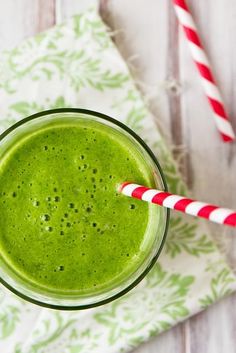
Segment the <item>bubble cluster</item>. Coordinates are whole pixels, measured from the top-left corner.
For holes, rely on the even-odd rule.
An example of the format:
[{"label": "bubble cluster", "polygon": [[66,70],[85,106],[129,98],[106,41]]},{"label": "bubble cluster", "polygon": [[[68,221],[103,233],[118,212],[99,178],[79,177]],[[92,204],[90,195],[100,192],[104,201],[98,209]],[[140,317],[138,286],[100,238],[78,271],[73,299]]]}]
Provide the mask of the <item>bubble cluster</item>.
[{"label": "bubble cluster", "polygon": [[58,267],[54,269],[54,272],[57,272],[64,271],[64,266],[63,265],[59,265]]},{"label": "bubble cluster", "polygon": [[47,214],[43,214],[41,217],[42,220],[47,222],[48,221],[50,220],[50,216]]}]

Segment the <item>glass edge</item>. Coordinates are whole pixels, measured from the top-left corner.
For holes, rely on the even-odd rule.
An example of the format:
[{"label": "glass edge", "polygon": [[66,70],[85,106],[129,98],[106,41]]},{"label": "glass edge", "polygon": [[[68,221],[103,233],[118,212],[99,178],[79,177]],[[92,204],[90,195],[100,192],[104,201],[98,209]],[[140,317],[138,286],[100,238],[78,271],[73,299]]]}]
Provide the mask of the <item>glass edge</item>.
[{"label": "glass edge", "polygon": [[[125,294],[134,288],[148,273],[156,262],[162,250],[166,240],[169,225],[170,211],[169,209],[166,209],[166,220],[164,232],[160,245],[157,252],[146,269],[142,273],[138,278],[127,287],[118,293],[106,299],[98,301],[98,302],[86,305],[68,306],[50,304],[39,301],[23,294],[11,286],[4,280],[0,276],[0,282],[9,290],[21,298],[38,306],[45,307],[50,309],[70,311],[87,309],[103,305],[117,299]],[[162,182],[164,187],[164,191],[168,191],[166,180],[161,167],[158,161],[153,153],[146,143],[131,129],[124,124],[117,120],[103,113],[87,109],[79,108],[58,108],[56,109],[45,110],[31,115],[18,121],[3,132],[0,136],[0,141],[5,137],[11,132],[25,123],[34,119],[47,115],[59,113],[79,113],[87,115],[92,115],[103,119],[113,123],[123,129],[131,135],[145,150],[151,158],[155,164],[160,174]]]}]

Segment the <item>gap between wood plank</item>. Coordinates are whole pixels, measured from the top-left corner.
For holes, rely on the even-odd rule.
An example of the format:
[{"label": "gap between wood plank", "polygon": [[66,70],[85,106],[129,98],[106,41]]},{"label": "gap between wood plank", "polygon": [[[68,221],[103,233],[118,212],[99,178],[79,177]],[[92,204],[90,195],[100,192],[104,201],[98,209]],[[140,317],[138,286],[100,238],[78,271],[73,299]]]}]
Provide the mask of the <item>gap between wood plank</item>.
[{"label": "gap between wood plank", "polygon": [[[180,82],[179,69],[179,43],[178,24],[174,13],[171,4],[169,7],[169,24],[168,28],[169,32],[168,40],[169,38],[168,49],[168,75],[167,79],[170,81],[176,82],[177,86]],[[169,106],[171,119],[171,130],[172,140],[175,146],[181,146],[183,141],[182,134],[181,108],[180,95],[174,85],[172,90],[171,88],[168,93]],[[178,154],[178,151],[174,151],[174,155]]]},{"label": "gap between wood plank", "polygon": [[179,169],[188,187],[191,189],[193,182],[193,175],[192,171],[190,155],[186,149],[186,141],[184,137],[182,118],[181,99],[181,82],[180,71],[179,42],[179,27],[177,19],[171,2],[170,1],[169,8],[169,32],[168,55],[168,75],[167,80],[172,81],[176,84],[177,87],[180,86],[180,93],[174,84],[172,89],[167,92],[169,105],[170,117],[170,121],[172,141],[174,146],[172,151],[173,153],[174,159],[178,161]]},{"label": "gap between wood plank", "polygon": [[56,21],[56,12],[55,1],[57,0],[46,0],[48,1],[42,0],[38,0],[38,14],[37,19],[36,32],[40,32],[45,30],[55,25]]}]

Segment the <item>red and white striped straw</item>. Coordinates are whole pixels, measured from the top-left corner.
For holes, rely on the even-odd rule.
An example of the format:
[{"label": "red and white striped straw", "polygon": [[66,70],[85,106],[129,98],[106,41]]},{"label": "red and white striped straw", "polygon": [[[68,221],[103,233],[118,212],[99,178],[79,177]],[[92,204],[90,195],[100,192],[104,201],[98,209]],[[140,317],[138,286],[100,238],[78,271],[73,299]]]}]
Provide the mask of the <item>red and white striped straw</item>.
[{"label": "red and white striped straw", "polygon": [[183,28],[187,38],[190,49],[193,59],[196,64],[202,80],[204,90],[214,114],[215,122],[218,129],[224,142],[229,142],[234,140],[235,136],[231,125],[227,116],[222,98],[218,88],[215,81],[210,65],[208,58],[202,46],[201,42],[195,23],[191,14],[186,4],[185,0],[173,0],[174,7],[179,21]]},{"label": "red and white striped straw", "polygon": [[139,199],[145,201],[163,206],[172,209],[180,211],[193,216],[202,217],[214,222],[231,226],[236,227],[236,212],[232,210],[226,208],[222,208],[209,204],[202,202],[196,201],[185,197],[154,189],[153,189],[136,184],[127,182],[119,185],[119,191],[123,194],[130,197]]}]

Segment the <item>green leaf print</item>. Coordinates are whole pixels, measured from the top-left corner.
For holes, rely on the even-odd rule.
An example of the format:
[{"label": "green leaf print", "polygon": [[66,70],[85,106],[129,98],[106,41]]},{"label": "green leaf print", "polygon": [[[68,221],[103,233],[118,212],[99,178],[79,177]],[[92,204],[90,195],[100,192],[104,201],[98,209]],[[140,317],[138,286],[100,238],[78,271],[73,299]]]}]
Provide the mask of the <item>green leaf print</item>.
[{"label": "green leaf print", "polygon": [[[145,119],[150,113],[146,104],[146,103],[141,94],[136,88],[134,85],[133,88],[128,90],[128,92],[127,96],[125,100],[129,105],[130,103],[130,108],[127,114],[126,123],[136,132],[141,134],[141,138],[146,126],[145,121],[147,120]],[[149,137],[147,134],[145,137],[143,136],[144,141],[149,145],[150,141],[149,142]]]},{"label": "green leaf print", "polygon": [[81,13],[80,15],[75,16],[73,22],[74,20],[74,30],[75,34],[79,37],[85,33],[86,29],[87,21],[84,19],[85,15],[84,17]]},{"label": "green leaf print", "polygon": [[137,132],[140,131],[142,127],[140,123],[144,118],[146,113],[145,109],[139,109],[139,108],[134,106],[129,112],[126,119],[126,124],[133,130]]},{"label": "green leaf print", "polygon": [[80,353],[81,350],[83,346],[81,344],[77,344],[75,345],[71,347],[70,347],[68,352],[71,353]]},{"label": "green leaf print", "polygon": [[65,23],[61,23],[63,24],[60,24],[55,27],[51,28],[44,32],[39,33],[35,36],[34,37],[27,40],[28,41],[23,42],[23,44],[28,42],[33,44],[36,43],[38,44],[36,45],[42,45],[42,44],[48,49],[55,49],[57,45],[57,41],[63,37],[64,35]]},{"label": "green leaf print", "polygon": [[109,70],[104,70],[101,59],[94,59],[86,54],[84,50],[80,50],[82,51],[76,52],[68,53],[67,57],[68,65],[64,65],[69,68],[66,72],[70,79],[71,84],[77,92],[83,87],[89,86],[94,88],[100,91],[103,91],[107,88],[121,88],[127,80],[127,75],[120,72],[114,72],[114,73]]},{"label": "green leaf print", "polygon": [[77,15],[73,17],[73,23],[75,35],[78,37],[86,36],[88,39],[88,35],[90,40],[94,40],[97,46],[98,45],[99,46],[101,50],[112,47],[113,43],[112,42],[109,35],[109,30],[101,20],[101,19],[96,16],[94,16],[94,12],[91,12],[86,15]]},{"label": "green leaf print", "polygon": [[35,102],[30,103],[30,102],[23,101],[12,104],[9,108],[9,109],[14,111],[20,115],[21,116],[26,117],[32,114],[32,112],[37,112],[41,110],[42,110],[42,106],[38,104]]},{"label": "green leaf print", "polygon": [[4,339],[8,337],[14,331],[15,327],[19,320],[20,313],[20,309],[15,306],[10,305],[6,305],[8,306],[3,307],[0,313],[0,339]]},{"label": "green leaf print", "polygon": [[[48,311],[44,313],[47,319],[39,323],[41,324],[33,332],[34,339],[33,337],[31,344],[25,347],[24,343],[20,343],[16,344],[14,353],[44,353],[51,352],[84,353],[93,352],[98,346],[98,341],[101,335],[101,332],[97,333],[89,328],[83,329],[81,328],[80,313],[52,312]],[[87,323],[91,326],[92,320]]]},{"label": "green leaf print", "polygon": [[70,103],[67,103],[64,98],[63,96],[59,96],[55,101],[50,103],[49,105],[49,109],[63,108],[70,107],[71,107]]},{"label": "green leaf print", "polygon": [[[118,322],[111,323],[110,319],[112,320],[112,318],[103,318],[107,314],[103,313],[101,314],[97,314],[96,317],[97,321],[98,321],[102,324],[106,325],[109,332],[108,341],[110,345],[111,345],[115,344],[118,340],[128,335],[135,336],[136,333],[146,326],[147,322],[141,323],[140,322],[135,324],[134,320],[127,314],[127,315],[123,317],[123,320],[128,322],[132,320],[132,324],[127,329],[126,327],[122,328],[122,323],[116,323]],[[117,319],[116,316],[113,318],[116,322]]]},{"label": "green leaf print", "polygon": [[90,85],[99,90],[102,91],[106,88],[120,88],[122,87],[124,82],[126,82],[128,78],[127,75],[120,72],[118,73],[113,73],[109,70],[105,70],[107,71],[102,71],[98,77],[94,79],[88,79],[88,81],[90,84]]},{"label": "green leaf print", "polygon": [[[116,109],[117,113],[118,114],[125,117],[125,124],[127,125],[138,134],[141,131],[142,127],[142,123],[145,118],[146,114],[147,116],[147,111],[138,91],[132,88],[127,91],[129,92],[125,92],[125,96],[121,99],[117,101],[116,100],[111,108]],[[125,109],[125,115],[123,112]]]},{"label": "green leaf print", "polygon": [[8,118],[7,116],[4,120],[0,120],[0,122],[1,132],[6,129],[8,128],[16,122],[17,120],[10,116]]},{"label": "green leaf print", "polygon": [[22,347],[21,343],[17,343],[14,348],[14,353],[23,353]]},{"label": "green leaf print", "polygon": [[5,129],[17,122],[18,120],[26,117],[38,112],[48,109],[53,109],[60,108],[69,107],[72,105],[71,104],[65,101],[64,97],[60,96],[53,101],[46,99],[42,104],[34,102],[26,101],[19,101],[10,105],[9,108],[8,113],[4,120],[0,120],[0,126],[4,129]]},{"label": "green leaf print", "polygon": [[[112,72],[109,70],[103,68],[103,64],[101,59],[94,59],[83,50],[75,51],[57,51],[45,54],[44,51],[41,56],[35,56],[39,48],[29,49],[33,51],[29,59],[28,57],[29,53],[22,53],[21,47],[11,52],[7,59],[8,64],[11,70],[11,74],[10,78],[3,79],[0,83],[0,87],[9,93],[13,93],[17,90],[15,89],[16,80],[21,80],[26,76],[33,81],[44,80],[51,80],[55,77],[62,79],[60,80],[67,78],[74,89],[78,91],[83,87],[90,86],[98,90],[102,91],[108,88],[121,88],[128,78],[127,75],[122,72]],[[0,78],[2,75],[0,71]]]},{"label": "green leaf print", "polygon": [[211,281],[210,289],[210,293],[206,295],[198,301],[203,309],[214,303],[216,301],[223,297],[228,295],[232,293],[233,291],[230,284],[235,283],[235,278],[231,271],[227,268],[223,268]]},{"label": "green leaf print", "polygon": [[62,78],[64,71],[64,60],[66,53],[64,52],[55,53],[38,56],[36,56],[38,49],[37,47],[35,48],[28,48],[28,51],[32,51],[32,53],[22,53],[22,48],[17,48],[8,55],[6,55],[6,64],[10,69],[11,74],[4,80],[4,73],[0,72],[0,78],[3,77],[0,83],[0,89],[4,90],[8,93],[13,93],[17,91],[16,82],[23,79],[24,77],[28,76],[29,79],[33,81],[37,81],[41,79],[51,80],[53,76],[57,75]]},{"label": "green leaf print", "polygon": [[64,97],[60,96],[53,101],[46,100],[45,104],[39,104],[35,102],[24,101],[20,101],[13,104],[9,106],[9,110],[15,112],[20,116],[22,117],[26,117],[33,114],[46,109],[52,109],[68,107],[69,106],[65,101]]},{"label": "green leaf print", "polygon": [[[158,263],[147,277],[147,286],[152,289],[157,287],[165,289],[161,292],[157,294],[157,302],[162,304],[161,309],[161,313],[164,314],[173,319],[177,319],[188,315],[188,310],[185,306],[185,302],[184,298],[187,294],[191,285],[194,281],[194,276],[182,276],[178,273],[170,274],[162,270],[160,265]],[[166,297],[167,293],[168,291],[168,301]]]},{"label": "green leaf print", "polygon": [[[108,340],[110,345],[114,344],[123,337],[130,336],[129,342],[132,342],[140,337],[142,330],[146,327],[148,328],[154,314],[156,320],[155,328],[149,328],[155,330],[156,334],[164,329],[164,327],[169,327],[174,320],[178,320],[184,318],[190,313],[186,305],[186,296],[194,280],[194,276],[182,276],[176,273],[169,273],[163,270],[158,263],[146,278],[146,286],[139,291],[132,292],[120,299],[103,308],[101,312],[94,315],[95,320],[106,327],[109,333]],[[143,320],[137,320],[137,308],[139,308],[139,314]]]},{"label": "green leaf print", "polygon": [[[58,40],[64,36],[63,30],[66,25],[59,25],[51,29],[46,32],[40,33],[36,36],[22,42],[22,44],[9,51],[4,51],[2,54],[0,64],[0,89],[3,89],[6,93],[12,94],[17,91],[18,81],[20,79],[27,76],[33,80],[38,80],[40,69],[47,77],[51,77],[52,64],[57,65],[57,59],[54,54],[58,49]],[[44,61],[51,63],[51,68],[43,67]],[[31,75],[32,70],[38,67],[38,73],[34,75]],[[58,63],[59,67],[60,63]]]},{"label": "green leaf print", "polygon": [[68,318],[69,319],[64,318],[60,312],[55,312],[53,316],[54,320],[53,321],[51,316],[51,320],[44,320],[42,323],[41,328],[37,333],[37,339],[35,336],[35,342],[36,343],[32,344],[30,353],[35,353],[44,352],[45,347],[49,347],[50,344],[56,341],[68,330],[76,323],[76,319]]},{"label": "green leaf print", "polygon": [[216,248],[214,244],[207,236],[203,234],[199,234],[198,229],[198,225],[192,222],[188,224],[183,218],[179,217],[170,217],[170,223],[168,235],[165,245],[165,252],[173,258],[182,252],[185,252],[191,255],[195,256],[199,256],[204,253],[208,253],[216,251]]}]

